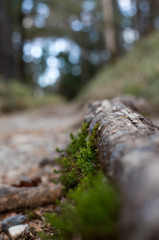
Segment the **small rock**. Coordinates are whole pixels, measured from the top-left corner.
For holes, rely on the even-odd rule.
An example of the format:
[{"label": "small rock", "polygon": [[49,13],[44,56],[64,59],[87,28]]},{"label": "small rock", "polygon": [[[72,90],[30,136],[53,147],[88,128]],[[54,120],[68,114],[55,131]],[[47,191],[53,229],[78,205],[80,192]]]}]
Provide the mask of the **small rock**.
[{"label": "small rock", "polygon": [[61,213],[61,209],[58,205],[55,209],[55,213],[60,214]]},{"label": "small rock", "polygon": [[62,203],[66,203],[68,201],[67,198],[63,197],[62,197],[60,201]]},{"label": "small rock", "polygon": [[21,224],[22,224],[28,219],[23,215],[14,215],[16,216],[12,216],[7,218],[2,221],[1,226],[3,231],[7,231],[10,227]]},{"label": "small rock", "polygon": [[9,234],[12,240],[15,240],[19,238],[19,236],[20,238],[25,229],[25,228],[29,225],[25,224],[26,225],[23,224],[19,225],[13,226],[8,229]]},{"label": "small rock", "polygon": [[40,167],[45,167],[47,165],[54,165],[52,164],[56,162],[52,159],[46,157],[42,159],[39,164]]},{"label": "small rock", "polygon": [[36,239],[37,233],[35,228],[28,225],[25,229],[23,233],[22,232],[22,236],[21,240],[29,240]]}]

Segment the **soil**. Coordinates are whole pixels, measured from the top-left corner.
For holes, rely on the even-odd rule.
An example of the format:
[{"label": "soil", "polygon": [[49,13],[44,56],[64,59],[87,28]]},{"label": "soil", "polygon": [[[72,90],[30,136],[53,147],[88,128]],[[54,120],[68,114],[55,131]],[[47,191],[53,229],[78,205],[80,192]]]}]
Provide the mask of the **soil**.
[{"label": "soil", "polygon": [[57,108],[55,107],[42,109],[30,112],[19,113],[0,117],[0,166],[0,179],[1,183],[7,183],[14,182],[21,178],[23,178],[31,174],[39,168],[40,162],[46,163],[53,160],[57,157],[56,148],[64,148],[67,144],[69,140],[69,133],[74,130],[78,126],[82,120],[83,113],[74,105],[66,105]]},{"label": "soil", "polygon": [[[0,183],[4,184],[20,186],[24,184],[31,184],[37,181],[41,178],[43,182],[47,181],[51,181],[57,178],[57,175],[53,173],[53,168],[59,168],[55,160],[57,156],[56,147],[63,149],[69,142],[69,135],[73,130],[73,132],[80,126],[84,116],[84,112],[80,110],[80,108],[73,104],[56,107],[50,107],[43,109],[33,110],[35,111],[17,113],[9,115],[0,116],[0,179]],[[0,214],[0,222],[7,217],[18,214],[23,214],[27,216],[29,225],[30,226],[35,228],[37,232],[47,232],[52,233],[52,228],[45,221],[43,216],[44,212],[52,212],[56,207],[54,204],[45,206],[34,209],[23,209]],[[1,232],[0,235],[0,239],[9,239],[8,234]],[[39,239],[38,235],[35,239]]]}]

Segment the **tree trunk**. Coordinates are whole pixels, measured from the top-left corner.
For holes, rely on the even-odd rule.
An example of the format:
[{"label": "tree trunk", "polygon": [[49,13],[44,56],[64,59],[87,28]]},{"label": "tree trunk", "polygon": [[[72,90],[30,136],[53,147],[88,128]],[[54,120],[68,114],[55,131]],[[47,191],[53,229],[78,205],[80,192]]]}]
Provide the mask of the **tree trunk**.
[{"label": "tree trunk", "polygon": [[143,8],[141,4],[144,2],[140,0],[136,0],[137,13],[135,17],[136,24],[136,28],[141,36],[145,35],[151,32],[154,28],[154,20],[157,15],[158,15],[157,10],[158,12],[158,7],[157,0],[148,0],[149,8],[149,10],[145,11],[141,8]]},{"label": "tree trunk", "polygon": [[149,119],[134,111],[140,106],[140,102],[135,102],[134,100],[122,98],[118,98],[110,101],[106,100],[93,103],[89,109],[89,113],[86,117],[86,121],[89,125],[90,132],[98,121],[99,123],[99,136],[98,145],[99,159],[107,176],[114,178],[123,196],[124,204],[123,210],[121,212],[121,239],[134,240],[151,240],[158,239],[159,207],[159,127],[155,126]]},{"label": "tree trunk", "polygon": [[17,66],[19,67],[18,72],[18,78],[22,83],[26,83],[25,74],[25,63],[23,59],[23,51],[24,43],[26,39],[25,32],[25,30],[22,24],[23,24],[24,14],[21,10],[22,6],[22,2],[20,2],[18,8],[19,6],[19,13],[18,17],[17,21],[18,19],[19,28],[21,36],[21,40],[20,47],[19,51],[18,62]]},{"label": "tree trunk", "polygon": [[105,42],[107,50],[111,53],[112,57],[117,55],[116,35],[115,29],[114,16],[114,8],[113,1],[115,0],[102,0],[103,2],[103,14],[105,22]]},{"label": "tree trunk", "polygon": [[14,57],[11,38],[12,33],[11,24],[11,20],[9,12],[7,6],[7,0],[1,0],[0,3],[0,45],[1,43],[0,52],[0,75],[4,77],[6,79],[10,79],[14,77]]},{"label": "tree trunk", "polygon": [[154,28],[154,22],[156,16],[157,18],[158,14],[158,9],[159,11],[158,6],[159,8],[158,1],[156,0],[149,0],[150,9],[149,24],[149,32],[151,32]]}]

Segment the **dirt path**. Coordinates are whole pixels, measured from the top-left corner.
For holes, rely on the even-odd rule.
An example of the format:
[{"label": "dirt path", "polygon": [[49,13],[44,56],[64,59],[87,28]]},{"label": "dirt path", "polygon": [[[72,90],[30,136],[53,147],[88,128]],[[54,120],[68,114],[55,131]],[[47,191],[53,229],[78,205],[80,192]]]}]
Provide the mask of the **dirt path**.
[{"label": "dirt path", "polygon": [[38,110],[30,112],[20,113],[12,115],[4,116],[0,116],[0,180],[2,183],[11,182],[16,180],[23,176],[25,176],[37,169],[41,160],[48,157],[50,160],[56,156],[56,147],[61,147],[65,146],[68,141],[68,137],[72,127],[78,124],[82,118],[82,114],[79,110],[75,105],[67,105],[57,108],[50,108]]},{"label": "dirt path", "polygon": [[[43,158],[53,159],[57,156],[56,147],[63,148],[69,141],[69,133],[75,131],[82,121],[84,117],[84,111],[82,111],[75,105],[67,105],[65,106],[35,110],[31,112],[20,113],[6,116],[0,116],[0,183],[5,183],[10,184],[19,182],[22,179],[29,179],[33,178],[39,174],[43,181],[45,174],[51,176],[46,180],[51,180],[55,177],[53,173],[53,166],[45,165],[47,166],[41,168],[39,164]],[[25,215],[27,219],[26,223],[35,228],[37,232],[47,232],[53,231],[44,219],[43,214],[46,212],[52,212],[56,210],[56,206],[52,204],[30,210],[24,209],[18,210],[14,210],[10,212],[0,213],[0,239],[9,240],[8,232],[1,232],[1,221],[11,216],[16,216],[20,214]],[[30,218],[30,213],[35,214],[35,218]],[[154,119],[156,123],[159,123],[159,119]]]}]

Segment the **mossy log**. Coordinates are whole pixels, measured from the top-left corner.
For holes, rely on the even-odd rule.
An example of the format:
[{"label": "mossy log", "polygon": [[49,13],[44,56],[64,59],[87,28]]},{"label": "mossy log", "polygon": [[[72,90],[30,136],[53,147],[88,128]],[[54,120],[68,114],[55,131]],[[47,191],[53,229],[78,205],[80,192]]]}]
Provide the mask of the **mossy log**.
[{"label": "mossy log", "polygon": [[121,239],[132,240],[150,240],[159,239],[159,127],[153,124],[151,120],[137,112],[138,101],[124,98],[116,98],[109,101],[107,100],[95,102],[89,105],[89,109],[88,114],[85,119],[89,126],[90,133],[98,121],[99,123],[99,132],[98,147],[99,159],[107,176],[114,179],[121,191],[124,201],[123,208],[121,212]]},{"label": "mossy log", "polygon": [[46,185],[40,185],[36,187],[19,187],[21,188],[6,185],[2,184],[0,186],[0,212],[3,212],[20,208],[24,208],[29,207],[31,208],[40,206],[44,204],[51,203],[55,201],[60,197],[62,192],[62,188],[60,184],[57,184],[49,183]]}]

